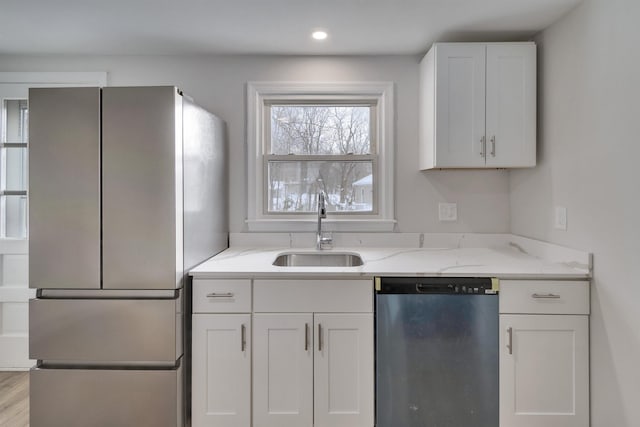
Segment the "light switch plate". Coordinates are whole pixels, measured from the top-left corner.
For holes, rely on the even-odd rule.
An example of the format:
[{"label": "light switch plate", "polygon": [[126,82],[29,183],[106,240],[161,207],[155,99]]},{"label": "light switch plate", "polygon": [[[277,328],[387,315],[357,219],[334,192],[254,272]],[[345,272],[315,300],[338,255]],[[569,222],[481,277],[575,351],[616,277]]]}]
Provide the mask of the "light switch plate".
[{"label": "light switch plate", "polygon": [[438,207],[439,209],[439,221],[457,221],[457,203],[439,203]]},{"label": "light switch plate", "polygon": [[555,208],[555,214],[554,225],[555,229],[566,231],[567,229],[567,210],[565,207],[557,206]]}]

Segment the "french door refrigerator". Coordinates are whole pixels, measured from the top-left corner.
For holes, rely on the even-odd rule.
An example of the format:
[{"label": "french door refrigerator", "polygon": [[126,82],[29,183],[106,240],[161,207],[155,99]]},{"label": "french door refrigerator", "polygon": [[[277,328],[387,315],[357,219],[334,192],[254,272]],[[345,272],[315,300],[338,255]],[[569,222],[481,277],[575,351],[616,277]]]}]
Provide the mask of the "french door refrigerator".
[{"label": "french door refrigerator", "polygon": [[30,137],[29,160],[29,283],[38,293],[29,306],[29,354],[38,364],[30,371],[30,422],[32,427],[142,427],[183,426],[185,422],[185,331],[188,269],[228,247],[225,123],[192,102],[174,87],[86,88],[40,88],[29,90]]}]

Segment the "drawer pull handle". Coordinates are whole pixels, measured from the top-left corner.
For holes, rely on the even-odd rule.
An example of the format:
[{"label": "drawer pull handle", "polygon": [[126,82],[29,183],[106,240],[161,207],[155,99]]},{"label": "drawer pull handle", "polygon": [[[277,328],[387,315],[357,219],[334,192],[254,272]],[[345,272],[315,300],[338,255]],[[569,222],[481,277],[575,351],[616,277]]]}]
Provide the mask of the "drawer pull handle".
[{"label": "drawer pull handle", "polygon": [[550,293],[546,294],[542,294],[534,293],[533,295],[532,293],[532,298],[537,299],[557,299],[561,298],[561,296],[557,294]]},{"label": "drawer pull handle", "polygon": [[321,324],[318,324],[318,351],[322,351],[322,328]]},{"label": "drawer pull handle", "polygon": [[243,323],[241,326],[241,352],[245,352],[246,348],[246,327]]},{"label": "drawer pull handle", "polygon": [[234,297],[234,293],[230,292],[224,293],[217,293],[213,292],[215,293],[210,293],[205,296],[208,298],[232,298]]},{"label": "drawer pull handle", "polygon": [[513,353],[513,347],[512,343],[513,335],[513,331],[512,327],[508,327],[507,330],[508,337],[507,348],[509,352],[510,355],[514,354]]}]

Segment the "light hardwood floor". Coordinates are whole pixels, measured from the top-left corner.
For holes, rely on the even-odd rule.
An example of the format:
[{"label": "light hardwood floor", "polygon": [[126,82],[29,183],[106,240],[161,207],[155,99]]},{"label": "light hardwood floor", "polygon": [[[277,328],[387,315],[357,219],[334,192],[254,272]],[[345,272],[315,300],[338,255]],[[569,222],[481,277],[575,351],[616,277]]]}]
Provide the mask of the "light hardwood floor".
[{"label": "light hardwood floor", "polygon": [[0,372],[0,426],[5,427],[29,427],[29,372]]}]

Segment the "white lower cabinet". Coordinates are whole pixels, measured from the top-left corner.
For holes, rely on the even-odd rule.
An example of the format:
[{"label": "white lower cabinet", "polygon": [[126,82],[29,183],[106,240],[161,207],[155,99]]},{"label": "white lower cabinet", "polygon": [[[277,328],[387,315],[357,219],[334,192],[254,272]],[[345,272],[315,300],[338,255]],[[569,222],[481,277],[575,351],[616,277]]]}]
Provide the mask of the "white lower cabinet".
[{"label": "white lower cabinet", "polygon": [[[506,283],[501,287],[500,344],[500,427],[589,427],[589,353],[588,282],[564,283],[522,282],[518,283]],[[577,314],[554,314],[573,311]]]},{"label": "white lower cabinet", "polygon": [[373,315],[369,313],[347,314],[255,314],[253,340],[253,427],[373,427],[374,384],[373,343]]},{"label": "white lower cabinet", "polygon": [[313,352],[311,332],[314,317],[310,314],[254,314],[253,349],[253,426],[258,427],[304,427],[313,425]]},{"label": "white lower cabinet", "polygon": [[219,427],[251,427],[251,314],[194,314],[192,326],[193,348],[192,362],[193,366],[192,385],[192,427],[212,426]]},{"label": "white lower cabinet", "polygon": [[374,427],[374,347],[373,314],[314,314],[314,326],[319,342],[315,344],[314,359],[314,427]]}]

